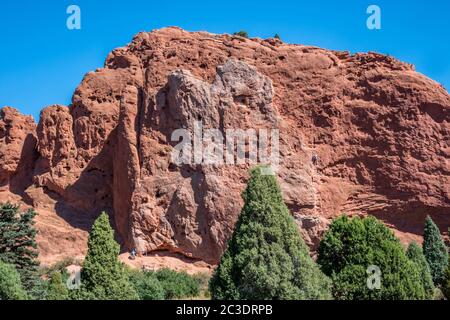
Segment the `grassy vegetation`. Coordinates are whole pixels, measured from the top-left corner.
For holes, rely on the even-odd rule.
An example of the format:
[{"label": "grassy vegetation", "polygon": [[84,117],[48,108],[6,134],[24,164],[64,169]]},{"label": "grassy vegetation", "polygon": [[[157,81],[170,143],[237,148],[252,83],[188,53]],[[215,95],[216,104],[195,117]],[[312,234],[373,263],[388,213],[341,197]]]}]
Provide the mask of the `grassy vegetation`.
[{"label": "grassy vegetation", "polygon": [[208,287],[209,275],[205,274],[197,274],[193,276],[190,275],[185,272],[178,272],[168,269],[163,269],[156,271],[149,271],[129,270],[130,276],[130,280],[141,300],[162,300],[206,298],[209,297]]}]

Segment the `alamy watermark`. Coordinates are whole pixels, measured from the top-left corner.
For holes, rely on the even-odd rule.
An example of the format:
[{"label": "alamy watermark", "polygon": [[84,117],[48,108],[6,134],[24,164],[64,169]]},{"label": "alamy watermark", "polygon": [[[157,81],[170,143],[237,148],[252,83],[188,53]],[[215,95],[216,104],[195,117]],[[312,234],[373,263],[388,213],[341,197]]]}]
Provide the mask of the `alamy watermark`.
[{"label": "alamy watermark", "polygon": [[193,125],[193,130],[184,129],[178,129],[173,132],[171,136],[171,142],[179,142],[173,149],[171,157],[172,162],[178,165],[186,164],[207,165],[241,165],[245,164],[254,165],[263,165],[268,166],[263,170],[263,174],[273,174],[278,168],[280,163],[279,146],[279,129],[225,129],[224,133],[218,129],[204,129],[201,121],[195,121]]},{"label": "alamy watermark", "polygon": [[377,5],[370,5],[367,9],[366,13],[370,15],[367,19],[366,24],[368,29],[371,30],[380,30],[381,28],[381,8]]},{"label": "alamy watermark", "polygon": [[69,290],[75,290],[80,289],[81,285],[81,270],[75,270],[71,272],[69,277],[66,282],[66,285]]},{"label": "alamy watermark", "polygon": [[381,271],[379,267],[375,265],[370,265],[367,269],[366,271],[369,276],[367,279],[367,286],[369,290],[380,290],[381,288]]},{"label": "alamy watermark", "polygon": [[79,6],[77,5],[71,5],[67,7],[66,12],[69,15],[66,21],[66,25],[69,30],[80,30],[81,28],[81,10]]}]

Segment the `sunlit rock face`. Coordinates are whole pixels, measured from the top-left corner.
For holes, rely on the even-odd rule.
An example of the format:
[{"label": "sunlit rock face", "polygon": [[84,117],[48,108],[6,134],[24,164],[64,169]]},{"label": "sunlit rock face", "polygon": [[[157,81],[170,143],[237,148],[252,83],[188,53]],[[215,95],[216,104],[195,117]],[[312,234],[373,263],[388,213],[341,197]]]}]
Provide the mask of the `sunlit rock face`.
[{"label": "sunlit rock face", "polygon": [[[186,32],[178,28],[168,28],[146,33],[140,33],[125,47],[114,50],[106,59],[105,67],[87,74],[75,92],[71,106],[51,106],[44,109],[38,124],[9,107],[2,108],[0,122],[0,200],[11,199],[36,208],[38,212],[39,243],[42,255],[56,255],[58,251],[85,252],[85,236],[93,219],[102,211],[109,212],[124,249],[136,248],[141,254],[156,250],[167,250],[212,263],[217,263],[226,246],[242,206],[241,194],[245,186],[251,164],[239,164],[173,163],[172,155],[178,141],[173,141],[172,134],[177,129],[194,130],[194,124],[200,122],[205,129],[215,129],[224,135],[230,129],[278,130],[279,134],[279,166],[276,172],[285,200],[307,243],[314,249],[331,219],[338,215],[375,215],[395,230],[403,241],[420,240],[425,216],[429,213],[444,232],[450,224],[449,177],[450,97],[443,87],[415,71],[412,66],[389,57],[373,53],[354,55],[307,46],[285,44],[275,39],[247,39],[236,36]],[[311,160],[317,154],[317,162]]]}]

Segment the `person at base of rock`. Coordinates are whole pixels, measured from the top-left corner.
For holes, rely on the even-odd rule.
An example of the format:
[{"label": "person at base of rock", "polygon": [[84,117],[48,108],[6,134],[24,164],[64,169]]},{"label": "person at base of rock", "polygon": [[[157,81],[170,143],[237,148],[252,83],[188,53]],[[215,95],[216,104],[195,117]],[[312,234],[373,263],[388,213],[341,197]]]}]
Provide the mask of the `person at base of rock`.
[{"label": "person at base of rock", "polygon": [[130,260],[135,260],[136,258],[136,253],[137,255],[136,250],[137,249],[132,249],[132,250],[129,257]]},{"label": "person at base of rock", "polygon": [[314,153],[312,157],[312,162],[315,166],[318,162],[318,155]]}]

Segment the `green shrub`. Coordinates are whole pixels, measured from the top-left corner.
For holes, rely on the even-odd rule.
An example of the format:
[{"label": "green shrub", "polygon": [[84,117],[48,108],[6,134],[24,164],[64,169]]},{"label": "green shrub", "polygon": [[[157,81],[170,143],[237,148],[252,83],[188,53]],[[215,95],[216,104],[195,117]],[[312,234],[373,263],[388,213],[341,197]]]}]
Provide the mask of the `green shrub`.
[{"label": "green shrub", "polygon": [[336,300],[359,300],[367,294],[367,286],[362,285],[361,286],[359,282],[355,282],[355,279],[361,279],[366,280],[368,276],[367,272],[367,268],[360,265],[346,265],[340,272],[336,274],[332,274],[331,276],[333,284],[333,294]]},{"label": "green shrub", "polygon": [[133,300],[138,299],[138,295],[129,280],[129,276],[125,269],[124,265],[118,259],[120,249],[118,244],[114,239],[114,233],[110,225],[108,215],[103,212],[95,222],[89,236],[87,255],[83,263],[81,274],[81,289],[73,293],[72,296],[77,299],[114,300]]},{"label": "green shrub", "polygon": [[420,275],[420,278],[426,294],[426,299],[433,299],[435,291],[435,289],[432,278],[429,266],[424,255],[421,247],[417,243],[413,242],[408,246],[407,255],[409,259],[415,263]]},{"label": "green shrub", "polygon": [[23,300],[27,299],[27,292],[23,289],[19,273],[17,271],[14,267],[15,266],[4,263],[0,261],[0,300]]},{"label": "green shrub", "polygon": [[66,285],[63,280],[63,276],[62,276],[61,272],[54,272],[51,277],[49,282],[48,283],[46,300],[68,300],[69,298],[69,293]]},{"label": "green shrub", "polygon": [[194,275],[193,276],[194,280],[198,283],[200,292],[200,294],[204,296],[205,297],[210,297],[209,286],[209,282],[211,278],[211,275],[205,272],[201,272]]},{"label": "green shrub", "polygon": [[139,296],[140,300],[161,300],[165,299],[165,291],[161,283],[156,276],[155,272],[135,271],[131,271],[130,280]]},{"label": "green shrub", "polygon": [[40,274],[47,277],[51,278],[52,275],[56,272],[61,272],[62,274],[66,273],[67,266],[68,267],[72,265],[80,265],[80,263],[77,259],[69,257],[65,257],[65,258],[61,260],[50,266],[44,267],[40,269]]},{"label": "green shrub", "polygon": [[29,301],[30,300],[45,300],[47,295],[48,284],[49,280],[38,277],[37,278],[34,282],[33,286],[31,290],[27,291]]},{"label": "green shrub", "polygon": [[166,299],[174,299],[187,298],[199,296],[200,293],[199,284],[193,277],[189,275],[185,272],[178,272],[168,269],[162,269],[155,272],[155,275],[161,284],[164,290]]},{"label": "green shrub", "polygon": [[274,35],[274,38],[280,40],[281,40],[281,38],[279,34],[278,33]]},{"label": "green shrub", "polygon": [[429,215],[426,219],[424,230],[424,236],[423,251],[426,259],[430,267],[432,277],[435,284],[438,285],[442,283],[444,275],[448,262],[448,252],[439,230],[438,228]]},{"label": "green shrub", "polygon": [[[323,272],[331,277],[333,281],[333,294],[336,299],[380,300],[389,299],[397,300],[406,299],[425,299],[425,292],[416,265],[408,259],[399,241],[390,230],[374,217],[369,217],[362,219],[358,217],[351,219],[345,216],[341,216],[333,221],[321,242],[319,248],[318,262],[322,267]],[[378,267],[381,272],[379,290],[375,286],[370,289],[369,282],[375,275],[369,273],[369,267]]]},{"label": "green shrub", "polygon": [[241,31],[233,33],[233,35],[236,35],[242,37],[247,38],[249,37],[247,32],[242,30]]},{"label": "green shrub", "polygon": [[330,289],[331,283],[309,256],[309,252],[300,235],[299,231],[282,198],[281,191],[274,176],[262,174],[262,168],[257,168],[252,171],[247,187],[243,194],[244,206],[238,220],[233,234],[219,265],[210,282],[210,289],[213,299],[239,300],[246,299],[258,300],[263,299],[326,299],[331,298]]},{"label": "green shrub", "polygon": [[166,268],[156,271],[144,271],[130,270],[130,280],[139,296],[140,299],[145,300],[155,300],[172,299],[191,298],[196,297],[200,295],[200,282],[196,277],[188,275],[186,272],[177,272]]}]

